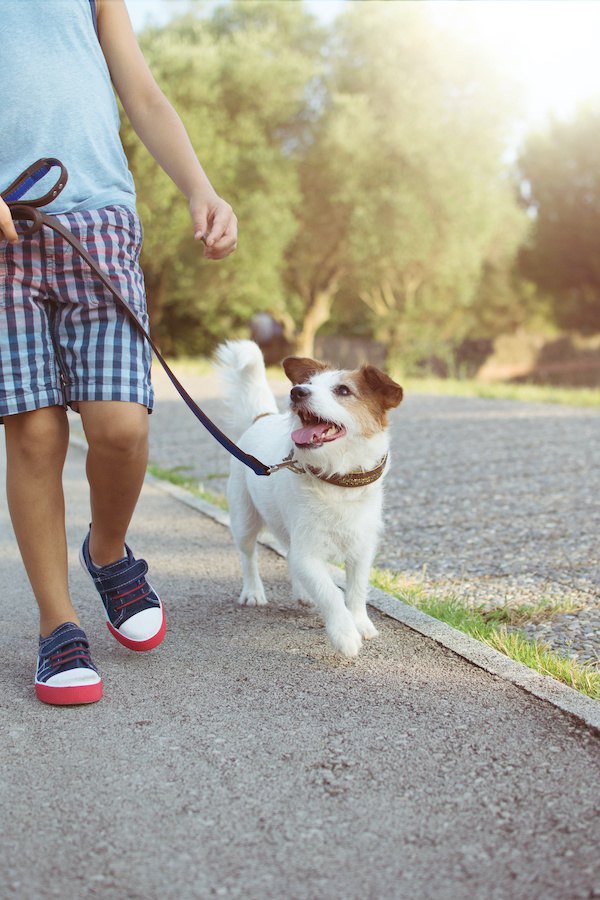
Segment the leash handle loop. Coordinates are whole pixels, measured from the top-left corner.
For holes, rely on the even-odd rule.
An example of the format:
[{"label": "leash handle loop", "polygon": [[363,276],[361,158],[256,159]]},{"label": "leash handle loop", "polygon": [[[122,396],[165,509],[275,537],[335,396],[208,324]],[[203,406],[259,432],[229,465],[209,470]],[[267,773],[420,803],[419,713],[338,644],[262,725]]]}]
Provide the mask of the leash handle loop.
[{"label": "leash handle loop", "polygon": [[53,201],[65,187],[68,179],[68,174],[66,168],[57,158],[43,158],[38,160],[22,172],[8,188],[2,192],[2,197],[6,203],[19,201],[28,191],[54,168],[59,168],[60,172],[53,185],[47,193],[38,198],[27,201],[27,205],[35,207],[42,207]]},{"label": "leash handle loop", "polygon": [[[0,194],[10,210],[13,220],[26,221],[32,222],[29,226],[21,230],[22,235],[29,236],[40,230],[43,223],[39,208],[44,206],[53,201],[63,190],[68,180],[68,174],[66,168],[57,158],[43,158],[38,160],[22,172],[8,188]],[[54,168],[58,168],[60,172],[53,185],[43,196],[25,201],[20,202],[24,195],[28,193],[30,189],[47,175]]]},{"label": "leash handle loop", "polygon": [[[56,232],[69,244],[74,248],[114,298],[149,344],[177,391],[194,415],[209,432],[228,452],[258,475],[268,476],[285,465],[268,466],[250,454],[246,453],[221,431],[194,401],[172,371],[148,332],[127,303],[83,246],[72,233],[53,217],[40,211],[39,207],[53,200],[63,190],[68,177],[66,169],[60,161],[53,158],[39,160],[23,172],[1,195],[9,208],[13,219],[27,221],[33,223],[26,229],[22,230],[22,235],[30,235],[40,230],[44,225]],[[42,197],[26,202],[20,202],[23,195],[55,166],[60,167],[60,174],[52,189]]]}]

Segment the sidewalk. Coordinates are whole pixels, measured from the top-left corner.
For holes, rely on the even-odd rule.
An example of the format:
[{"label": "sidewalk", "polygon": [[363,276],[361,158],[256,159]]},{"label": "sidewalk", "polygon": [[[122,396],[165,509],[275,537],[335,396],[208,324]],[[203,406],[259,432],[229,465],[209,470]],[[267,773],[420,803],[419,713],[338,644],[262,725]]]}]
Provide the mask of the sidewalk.
[{"label": "sidewalk", "polygon": [[288,596],[284,561],[265,549],[262,565],[271,605],[265,610],[237,609],[232,601],[239,591],[239,568],[228,531],[149,484],[145,488],[130,534],[132,547],[151,562],[152,581],[166,600],[169,629],[163,646],[148,654],[131,654],[111,639],[96,599],[76,560],[89,517],[82,452],[71,449],[65,474],[73,592],[105,683],[105,699],[93,706],[58,709],[39,704],[33,693],[36,615],[3,504],[0,519],[0,568],[5,586],[0,602],[3,673],[0,696],[3,719],[0,762],[3,819],[0,847],[3,898],[76,896],[140,900],[225,897],[312,900],[402,898],[421,900],[544,900],[600,897],[600,737],[571,717],[387,617],[374,613],[381,636],[355,661],[339,660],[329,650],[319,618],[294,606]]}]

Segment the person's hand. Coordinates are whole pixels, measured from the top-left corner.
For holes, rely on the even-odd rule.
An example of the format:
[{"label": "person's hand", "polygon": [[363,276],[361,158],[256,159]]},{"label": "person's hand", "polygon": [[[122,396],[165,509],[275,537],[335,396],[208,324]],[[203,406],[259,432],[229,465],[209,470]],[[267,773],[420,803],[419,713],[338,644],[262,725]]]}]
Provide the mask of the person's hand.
[{"label": "person's hand", "polygon": [[235,250],[237,246],[237,219],[230,205],[215,193],[208,197],[203,197],[199,199],[192,198],[189,205],[194,227],[194,238],[205,243],[204,256],[209,259],[216,260],[223,259]]},{"label": "person's hand", "polygon": [[2,236],[12,244],[15,244],[19,242],[19,238],[14,226],[10,210],[4,201],[0,197],[0,236]]}]

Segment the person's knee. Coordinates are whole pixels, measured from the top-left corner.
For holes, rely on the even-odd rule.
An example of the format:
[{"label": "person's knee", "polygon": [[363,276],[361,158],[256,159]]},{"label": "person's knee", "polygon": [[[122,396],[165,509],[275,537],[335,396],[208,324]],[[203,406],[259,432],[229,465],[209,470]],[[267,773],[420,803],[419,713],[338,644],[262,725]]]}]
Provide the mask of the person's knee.
[{"label": "person's knee", "polygon": [[20,462],[32,467],[39,466],[48,466],[64,460],[68,444],[68,425],[64,411],[60,408],[46,408],[4,418],[7,441],[7,451],[9,460],[17,454]]},{"label": "person's knee", "polygon": [[93,450],[100,452],[104,455],[119,457],[136,457],[147,452],[148,436],[147,412],[144,417],[137,414],[129,415],[125,414],[115,415],[101,424],[97,423],[95,427],[87,430],[88,443]]}]

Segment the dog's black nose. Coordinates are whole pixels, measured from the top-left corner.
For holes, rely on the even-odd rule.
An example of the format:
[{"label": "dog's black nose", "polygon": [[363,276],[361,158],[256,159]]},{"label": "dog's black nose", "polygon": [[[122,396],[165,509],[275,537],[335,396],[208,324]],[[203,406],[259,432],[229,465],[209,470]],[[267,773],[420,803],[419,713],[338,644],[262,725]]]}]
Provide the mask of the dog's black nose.
[{"label": "dog's black nose", "polygon": [[309,388],[302,386],[296,385],[291,389],[290,394],[292,401],[297,402],[309,396],[311,392]]}]

